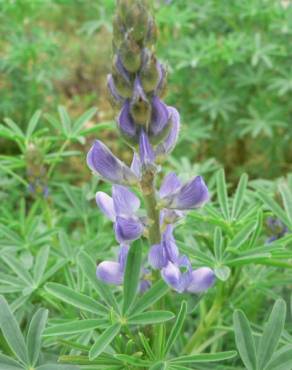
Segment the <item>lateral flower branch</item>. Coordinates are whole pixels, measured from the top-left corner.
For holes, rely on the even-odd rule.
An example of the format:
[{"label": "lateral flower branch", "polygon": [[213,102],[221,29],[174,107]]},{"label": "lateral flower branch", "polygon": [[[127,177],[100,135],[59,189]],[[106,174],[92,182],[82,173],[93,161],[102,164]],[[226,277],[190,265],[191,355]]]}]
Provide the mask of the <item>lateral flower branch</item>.
[{"label": "lateral flower branch", "polygon": [[[213,285],[215,278],[213,271],[208,267],[202,267],[194,270],[188,257],[180,254],[174,236],[174,231],[177,221],[186,215],[186,211],[202,207],[209,199],[208,188],[201,176],[196,176],[186,183],[182,183],[174,172],[165,176],[159,189],[156,188],[156,177],[164,160],[176,146],[180,128],[180,116],[176,109],[165,104],[162,99],[166,84],[166,68],[157,60],[154,49],[157,33],[154,20],[147,7],[146,0],[118,0],[116,13],[113,22],[113,59],[112,72],[108,77],[108,88],[112,102],[119,110],[117,118],[117,127],[122,137],[133,152],[133,159],[130,167],[117,158],[101,141],[96,139],[87,156],[87,164],[91,170],[112,184],[112,196],[100,191],[96,193],[96,202],[102,212],[113,222],[116,239],[120,246],[118,257],[118,261],[103,261],[97,266],[96,277],[108,284],[122,285],[128,252],[133,241],[144,236],[149,239],[147,266],[141,266],[141,279],[140,290],[145,291],[151,284],[151,275],[158,276],[153,270],[158,270],[163,280],[173,289],[178,292],[200,293]],[[140,189],[147,216],[142,218],[139,211],[141,204],[140,199],[128,188],[132,186]]]}]

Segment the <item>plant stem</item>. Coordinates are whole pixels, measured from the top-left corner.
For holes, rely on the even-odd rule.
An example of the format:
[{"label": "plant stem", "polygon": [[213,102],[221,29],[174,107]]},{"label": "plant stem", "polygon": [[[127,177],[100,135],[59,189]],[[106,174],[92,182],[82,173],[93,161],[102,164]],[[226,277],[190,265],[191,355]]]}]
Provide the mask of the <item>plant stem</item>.
[{"label": "plant stem", "polygon": [[224,289],[223,291],[224,285],[219,285],[216,296],[210,309],[206,316],[200,321],[199,325],[184,349],[184,353],[190,354],[195,353],[196,349],[209,330],[214,321],[216,321],[218,315],[222,307],[224,299]]},{"label": "plant stem", "polygon": [[[161,242],[160,222],[159,211],[157,208],[157,204],[154,185],[155,175],[152,171],[146,171],[143,175],[141,185],[143,195],[149,223],[149,239],[150,245],[157,244]],[[165,337],[165,328],[163,324],[158,325],[154,326],[153,337],[153,348],[157,358],[159,359],[161,357],[163,350],[163,345]],[[164,300],[162,299],[155,304],[155,309],[160,310],[164,308]],[[155,272],[154,276],[156,281],[160,278],[160,274]]]},{"label": "plant stem", "polygon": [[146,172],[143,176],[141,183],[142,190],[149,223],[150,224],[149,229],[149,240],[151,245],[155,244],[160,243],[161,239],[160,229],[159,210],[157,209],[157,205],[155,193],[154,182],[154,174],[151,172]]}]

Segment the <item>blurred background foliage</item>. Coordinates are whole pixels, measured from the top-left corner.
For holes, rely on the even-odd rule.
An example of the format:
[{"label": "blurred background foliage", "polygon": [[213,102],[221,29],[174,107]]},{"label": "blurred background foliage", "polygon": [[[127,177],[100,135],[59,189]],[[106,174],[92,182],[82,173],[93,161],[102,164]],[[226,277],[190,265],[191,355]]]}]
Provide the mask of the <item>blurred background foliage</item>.
[{"label": "blurred background foliage", "polygon": [[[166,101],[180,110],[183,124],[180,143],[173,157],[185,157],[190,162],[211,161],[213,166],[217,163],[225,166],[229,181],[237,180],[240,174],[245,171],[253,178],[274,178],[285,174],[292,169],[292,139],[291,116],[292,69],[291,64],[292,8],[287,0],[245,0],[232,2],[223,0],[184,0],[174,1],[153,0],[153,7],[160,32],[158,54],[168,67],[169,77],[169,88]],[[24,128],[35,111],[39,109],[52,115],[56,115],[56,105],[65,105],[72,115],[78,115],[93,106],[98,107],[94,122],[102,122],[114,119],[114,113],[107,100],[106,75],[110,71],[111,39],[111,19],[115,4],[115,0],[1,0],[0,5],[0,122],[8,116]],[[17,149],[8,142],[1,142],[2,153],[12,153]],[[109,131],[108,135],[111,139],[114,135]],[[49,124],[44,121],[41,126]]]}]

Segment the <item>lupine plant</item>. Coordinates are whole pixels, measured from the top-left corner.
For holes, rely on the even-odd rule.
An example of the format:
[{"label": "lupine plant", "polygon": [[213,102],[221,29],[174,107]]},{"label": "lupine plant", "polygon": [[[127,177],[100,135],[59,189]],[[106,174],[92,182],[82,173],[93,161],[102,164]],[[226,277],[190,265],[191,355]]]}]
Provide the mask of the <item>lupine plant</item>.
[{"label": "lupine plant", "polygon": [[[112,28],[112,63],[108,65],[107,90],[113,109],[83,108],[76,113],[71,101],[58,107],[56,114],[42,105],[27,121],[28,112],[5,117],[0,127],[0,139],[5,145],[0,157],[0,370],[79,370],[135,370],[139,369],[162,370],[232,370],[244,368],[254,370],[291,370],[292,327],[291,323],[292,239],[292,174],[271,181],[251,178],[245,173],[223,169],[217,159],[198,156],[193,144],[211,134],[209,123],[203,129],[184,120],[197,114],[209,118],[216,130],[222,154],[230,138],[222,138],[221,121],[227,122],[235,113],[233,107],[238,104],[224,94],[211,105],[212,95],[203,95],[209,80],[202,81],[193,88],[195,61],[180,53],[189,41],[177,42],[181,31],[189,36],[199,24],[203,28],[214,11],[214,21],[209,26],[213,30],[221,25],[227,35],[236,24],[231,23],[233,10],[240,6],[242,19],[250,21],[257,12],[261,2],[254,1],[231,5],[230,12],[216,17],[215,12],[225,7],[210,0],[201,2],[174,1],[118,0],[111,28],[109,15],[115,1],[96,1],[93,7],[86,1],[74,6],[52,0],[50,4],[55,15],[65,8],[70,21],[85,10],[88,15],[98,9],[99,21],[95,22],[96,14],[76,32],[90,38],[97,32],[107,41]],[[273,58],[272,52],[257,39],[258,52],[252,63],[260,66]],[[217,44],[209,62],[217,68],[216,61],[225,55]],[[158,59],[156,52],[170,60],[168,67]],[[214,70],[216,88],[220,93],[219,72]],[[169,41],[178,43],[166,53],[164,48]],[[198,102],[198,93],[201,99],[190,114],[192,97]],[[200,45],[208,49],[214,41],[211,36],[207,45],[202,41]],[[107,120],[113,110],[116,116],[116,123]],[[167,76],[170,81],[170,97],[166,95]],[[200,141],[201,153],[206,153],[205,143]],[[5,9],[13,11],[13,2],[8,2]],[[281,165],[274,158],[268,158],[276,167]],[[240,127],[250,125],[243,117]],[[266,24],[266,10],[260,19]],[[32,9],[46,8],[31,4]],[[255,83],[248,73],[244,77]],[[98,86],[101,92],[107,82]],[[205,53],[200,59],[207,63]],[[179,73],[184,78],[177,83]],[[211,152],[219,150],[217,143]],[[229,45],[234,47],[232,35]]]}]

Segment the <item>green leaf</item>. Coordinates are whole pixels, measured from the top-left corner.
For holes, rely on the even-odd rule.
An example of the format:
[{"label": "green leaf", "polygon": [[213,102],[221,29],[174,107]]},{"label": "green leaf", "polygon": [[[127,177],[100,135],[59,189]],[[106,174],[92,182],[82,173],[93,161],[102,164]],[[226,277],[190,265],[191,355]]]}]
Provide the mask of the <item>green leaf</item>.
[{"label": "green leaf", "polygon": [[258,190],[257,193],[257,195],[270,210],[286,225],[289,225],[289,219],[285,212],[279,205],[279,204],[274,201],[270,195],[260,190]]},{"label": "green leaf", "polygon": [[287,214],[288,218],[290,222],[287,226],[288,226],[292,227],[292,188],[291,191],[290,191],[287,185],[288,184],[283,183],[279,185],[279,190],[281,194],[285,210]]},{"label": "green leaf", "polygon": [[255,230],[256,224],[254,221],[255,220],[253,220],[239,230],[235,235],[228,245],[228,248],[239,248],[248,238],[251,233]]},{"label": "green leaf", "polygon": [[58,109],[64,134],[67,136],[65,137],[69,137],[71,132],[71,127],[72,125],[71,120],[65,107],[63,106],[59,106]]},{"label": "green leaf", "polygon": [[172,328],[167,340],[166,346],[165,347],[164,352],[165,356],[168,353],[175,342],[182,329],[186,315],[187,311],[187,302],[183,301],[181,305],[180,310],[176,319],[176,321],[173,327]]},{"label": "green leaf", "polygon": [[169,360],[169,363],[174,364],[180,364],[180,365],[196,363],[206,363],[220,361],[226,360],[234,357],[238,354],[237,353],[236,351],[225,351],[227,352],[209,353],[203,354],[189,355],[178,357],[174,359]]},{"label": "green leaf", "polygon": [[11,365],[3,364],[0,362],[0,370],[17,370],[21,369],[23,370],[23,367],[20,367],[20,364],[19,366],[15,366]]},{"label": "green leaf", "polygon": [[223,251],[223,241],[221,228],[217,227],[215,229],[213,242],[214,244],[214,252],[217,263],[222,261]]},{"label": "green leaf", "polygon": [[247,186],[248,181],[248,177],[247,174],[242,174],[235,194],[232,206],[231,219],[234,220],[237,218],[240,213],[241,210],[244,202],[244,198]]},{"label": "green leaf", "polygon": [[258,239],[261,234],[263,223],[263,211],[261,210],[259,210],[257,215],[257,219],[255,229],[253,234],[251,238],[250,239],[248,246],[249,249],[254,247]]},{"label": "green leaf", "polygon": [[13,120],[9,118],[5,118],[4,121],[6,123],[16,136],[23,139],[24,138],[24,134],[23,133],[19,127]]},{"label": "green leaf", "polygon": [[84,274],[87,278],[100,297],[104,300],[108,307],[114,310],[119,314],[120,310],[118,304],[113,294],[108,286],[102,282],[99,281],[96,277],[96,265],[92,258],[84,251],[78,255],[78,259],[79,263]]},{"label": "green leaf", "polygon": [[249,322],[244,313],[240,310],[236,310],[233,315],[234,328],[236,345],[239,352],[241,358],[244,364],[248,370],[256,370],[256,349],[254,340],[250,326]]},{"label": "green leaf", "polygon": [[271,360],[265,368],[265,370],[287,370],[292,368],[292,345],[288,345],[283,347],[279,350],[273,354],[273,356]]},{"label": "green leaf", "polygon": [[150,363],[151,364],[149,361],[138,358],[137,357],[133,355],[129,356],[125,354],[116,354],[114,357],[127,364],[133,365],[136,367],[140,367],[149,368]]},{"label": "green leaf", "polygon": [[86,123],[96,114],[97,110],[98,109],[94,107],[88,110],[84,113],[74,122],[73,129],[74,135],[78,135],[79,133],[82,129],[85,123]]},{"label": "green leaf", "polygon": [[37,110],[33,115],[30,120],[27,127],[26,134],[26,140],[28,140],[30,139],[32,135],[35,130],[41,116],[41,110]]},{"label": "green leaf", "polygon": [[48,314],[48,310],[44,309],[39,309],[34,315],[31,320],[27,336],[27,341],[26,339],[29,359],[30,361],[30,365],[36,365],[37,362],[39,357],[41,346],[41,337],[47,322]]},{"label": "green leaf", "polygon": [[28,364],[28,353],[26,347],[25,342],[17,322],[11,311],[9,306],[4,297],[0,296],[0,327],[5,338],[11,349],[18,359],[25,364]]},{"label": "green leaf", "polygon": [[36,368],[36,370],[79,370],[79,368],[75,366],[69,365],[65,365],[53,363],[52,364],[48,364],[42,365]]},{"label": "green leaf", "polygon": [[74,306],[80,309],[80,310],[84,310],[93,313],[97,315],[103,315],[108,314],[108,310],[101,304],[93,299],[75,291],[63,285],[55,283],[47,283],[45,287],[46,291],[62,301]]},{"label": "green leaf", "polygon": [[135,299],[137,294],[140,280],[140,274],[142,258],[142,244],[141,240],[136,240],[131,246],[128,254],[124,278],[123,289],[124,287],[123,306],[122,311],[124,315],[128,310],[129,310]]},{"label": "green leaf", "polygon": [[91,348],[89,354],[89,360],[93,360],[101,354],[104,350],[113,340],[118,334],[120,330],[121,326],[118,322],[104,331],[97,339],[95,343]]},{"label": "green leaf", "polygon": [[59,357],[59,361],[61,362],[79,365],[89,365],[93,366],[94,365],[98,365],[111,366],[110,370],[111,369],[117,368],[113,366],[119,366],[120,369],[121,364],[119,360],[114,358],[112,354],[109,354],[105,353],[101,355],[96,359],[92,361],[89,361],[88,356],[84,356],[78,355],[79,356],[73,355],[64,355]]},{"label": "green leaf", "polygon": [[278,299],[275,303],[267,323],[264,328],[264,330],[259,342],[258,351],[258,368],[263,369],[268,363],[272,357],[274,352],[275,351],[284,328],[285,321],[286,315],[286,304],[284,300]]},{"label": "green leaf", "polygon": [[44,337],[63,335],[68,335],[80,333],[89,331],[96,328],[100,327],[100,325],[104,325],[105,321],[106,320],[102,320],[89,319],[85,320],[76,320],[65,323],[52,326],[46,329],[43,334]]},{"label": "green leaf", "polygon": [[45,246],[39,251],[36,257],[35,262],[33,268],[33,278],[37,286],[38,285],[39,285],[41,281],[46,268],[49,256],[50,250],[50,246]]},{"label": "green leaf", "polygon": [[14,271],[17,276],[27,285],[32,286],[34,285],[33,279],[32,278],[23,265],[19,263],[19,261],[11,255],[6,254],[2,254],[1,258],[3,259],[6,264],[10,267],[12,271]]},{"label": "green leaf", "polygon": [[106,130],[113,130],[117,127],[116,126],[114,121],[111,121],[107,122],[103,122],[96,124],[93,126],[87,129],[81,131],[80,134],[80,135],[84,136],[87,135],[101,131]]},{"label": "green leaf", "polygon": [[173,319],[175,316],[172,312],[168,311],[147,311],[149,312],[142,313],[135,315],[130,316],[128,319],[128,323],[134,325],[146,325],[151,324],[160,323]]},{"label": "green leaf", "polygon": [[161,280],[157,282],[147,291],[147,292],[142,295],[142,297],[137,300],[132,307],[130,311],[131,313],[133,312],[136,314],[146,310],[147,308],[151,306],[166,294],[169,290],[169,288],[167,284],[162,280]]},{"label": "green leaf", "polygon": [[228,200],[227,187],[226,185],[224,169],[220,169],[217,173],[216,179],[217,185],[217,192],[219,204],[222,213],[225,219],[227,222],[230,218]]},{"label": "green leaf", "polygon": [[167,362],[162,361],[160,362],[159,362],[153,365],[148,369],[150,370],[164,370],[169,369],[167,365]]},{"label": "green leaf", "polygon": [[15,360],[12,358],[5,355],[1,353],[0,354],[0,370],[12,370],[17,368],[17,369],[21,368],[19,363]]}]

